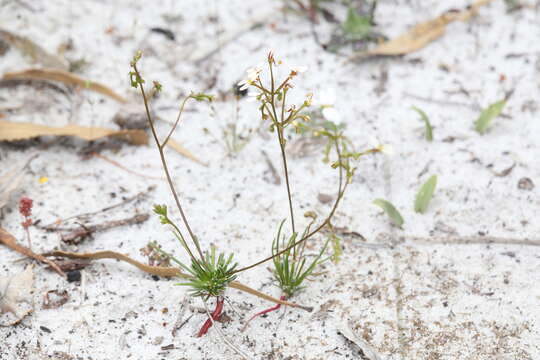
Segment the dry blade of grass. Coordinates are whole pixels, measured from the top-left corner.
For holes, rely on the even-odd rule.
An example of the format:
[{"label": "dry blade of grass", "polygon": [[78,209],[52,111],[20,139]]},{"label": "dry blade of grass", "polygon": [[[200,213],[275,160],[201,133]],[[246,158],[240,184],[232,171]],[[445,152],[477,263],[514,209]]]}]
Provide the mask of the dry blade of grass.
[{"label": "dry blade of grass", "polygon": [[144,145],[148,143],[148,136],[144,131],[135,129],[131,130],[115,130],[99,127],[87,127],[76,125],[68,125],[61,127],[55,127],[30,123],[17,123],[0,120],[0,141],[12,141],[28,139],[41,136],[53,135],[54,136],[74,136],[89,141],[96,140],[101,138],[110,136],[119,138],[135,145]]},{"label": "dry blade of grass", "polygon": [[23,54],[31,58],[33,62],[41,64],[48,67],[64,70],[68,70],[69,66],[66,60],[48,52],[29,38],[16,34],[5,29],[0,29],[0,39],[3,39],[7,43],[17,49]]},{"label": "dry blade of grass", "polygon": [[168,146],[176,151],[185,157],[191,160],[204,166],[208,166],[209,165],[205,162],[196,157],[192,152],[186,149],[186,148],[176,141],[172,139],[169,139],[167,143]]},{"label": "dry blade of grass", "polygon": [[45,69],[30,68],[19,72],[9,72],[4,75],[3,79],[10,80],[18,80],[23,79],[52,81],[77,86],[83,89],[86,89],[103,94],[121,103],[126,103],[128,102],[126,98],[120,95],[110,88],[100,83],[85,79],[63,70],[49,68]]}]

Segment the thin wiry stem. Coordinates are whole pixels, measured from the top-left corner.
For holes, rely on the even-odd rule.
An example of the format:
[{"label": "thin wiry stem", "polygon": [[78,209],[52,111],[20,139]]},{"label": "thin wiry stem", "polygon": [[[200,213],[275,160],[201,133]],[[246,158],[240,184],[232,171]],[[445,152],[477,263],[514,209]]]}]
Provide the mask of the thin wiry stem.
[{"label": "thin wiry stem", "polygon": [[291,221],[292,232],[294,233],[296,232],[295,228],[294,215],[292,203],[292,197],[289,179],[288,172],[287,160],[285,150],[285,143],[284,136],[282,127],[277,129],[277,130],[280,146],[285,177],[286,183],[289,206]]},{"label": "thin wiry stem", "polygon": [[192,96],[187,96],[183,101],[179,110],[179,112],[176,120],[172,128],[167,136],[163,142],[160,146],[162,147],[166,146],[166,145],[169,140],[169,139],[174,132],[176,128],[179,123],[180,119],[184,109],[185,105],[187,102],[191,97]]},{"label": "thin wiry stem", "polygon": [[269,61],[269,65],[271,77],[271,99],[270,103],[277,128],[277,133],[282,157],[282,161],[284,169],[286,184],[289,207],[291,222],[292,232],[294,233],[297,231],[295,230],[294,213],[292,203],[292,197],[288,173],[287,161],[286,157],[285,148],[285,142],[283,130],[284,130],[284,116],[285,96],[283,97],[282,102],[282,107],[281,118],[279,122],[278,120],[277,113],[275,103],[276,92],[274,91],[275,87],[272,63]]},{"label": "thin wiry stem", "polygon": [[[314,230],[310,232],[297,241],[291,245],[282,250],[277,253],[251,265],[235,270],[233,274],[244,271],[248,270],[266,262],[273,259],[278,256],[287,252],[294,248],[298,245],[303,243],[321,230],[330,223],[332,218],[335,213],[348,185],[348,181],[343,184],[343,168],[340,164],[339,169],[339,182],[336,200],[329,214],[321,224]],[[341,162],[342,158],[341,152],[339,148],[338,139],[336,139],[335,146],[338,157],[338,161]]]},{"label": "thin wiry stem", "polygon": [[[150,126],[153,137],[157,146],[163,168],[172,194],[184,224],[190,236],[196,247],[202,261],[204,261],[204,257],[196,237],[190,227],[182,207],[177,193],[174,186],[167,164],[164,153],[164,144],[160,143],[150,112],[148,101],[145,93],[143,84],[139,83],[140,90],[142,95],[146,113]],[[139,78],[140,74],[135,63],[133,64],[133,68]],[[188,250],[191,259],[197,262],[197,260],[189,249]],[[178,117],[177,122],[179,121],[180,117]]]}]

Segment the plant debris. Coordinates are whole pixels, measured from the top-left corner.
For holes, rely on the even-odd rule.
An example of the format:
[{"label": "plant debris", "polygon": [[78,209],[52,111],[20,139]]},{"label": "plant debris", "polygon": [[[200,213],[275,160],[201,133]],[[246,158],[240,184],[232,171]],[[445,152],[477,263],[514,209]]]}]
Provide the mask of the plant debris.
[{"label": "plant debris", "polygon": [[518,189],[530,191],[530,190],[534,189],[535,186],[533,182],[530,178],[526,177],[522,177],[518,182]]},{"label": "plant debris", "polygon": [[161,246],[155,241],[150,242],[144,247],[140,249],[140,253],[148,258],[148,265],[152,266],[167,267],[171,267],[170,257],[159,251],[156,249],[161,249]]},{"label": "plant debris", "polygon": [[65,278],[66,275],[55,262],[41,255],[34,253],[32,250],[17,243],[16,239],[9,233],[0,226],[0,243],[17,252],[27,257],[32,258],[39,261],[47,264],[60,275]]},{"label": "plant debris", "polygon": [[342,324],[339,329],[339,333],[343,336],[350,342],[356,346],[361,352],[361,358],[364,360],[382,360],[382,357],[376,353],[372,346],[354,332],[352,323],[347,321],[347,324]]},{"label": "plant debris", "polygon": [[67,290],[60,291],[58,290],[50,290],[45,293],[42,308],[45,309],[56,309],[60,307],[69,301],[69,295]]},{"label": "plant debris", "polygon": [[452,10],[444,13],[432,20],[419,23],[403,34],[379,45],[373,49],[356,53],[349,58],[349,61],[358,60],[369,57],[376,56],[393,56],[402,55],[417,51],[421,49],[440,37],[445,33],[446,25],[457,20],[463,21],[467,21],[472,17],[476,15],[478,8],[491,2],[494,0],[477,0],[470,6],[463,10],[459,11]]},{"label": "plant debris", "polygon": [[83,225],[78,229],[73,229],[70,233],[61,235],[61,238],[64,243],[72,245],[78,244],[87,237],[91,235],[97,231],[101,231],[116,227],[135,224],[139,224],[144,222],[149,219],[149,214],[145,213],[146,214],[138,214],[133,216],[129,218],[118,220],[108,221],[101,224],[91,225],[87,226]]},{"label": "plant debris", "polygon": [[[100,251],[92,253],[76,253],[57,250],[43,254],[41,255],[46,256],[65,257],[75,259],[90,259],[94,260],[99,259],[114,259],[126,262],[149,274],[165,277],[173,277],[190,278],[190,275],[185,274],[175,267],[166,267],[150,266],[133,259],[126,255],[112,251]],[[237,281],[232,281],[228,286],[255,296],[265,300],[283,305],[302,309],[309,312],[313,311],[312,307],[305,306],[278,299],[258,291]]]},{"label": "plant debris", "polygon": [[30,304],[32,301],[34,275],[33,270],[33,266],[29,265],[23,272],[9,277],[0,277],[0,314],[11,313],[16,317],[16,320],[4,326],[9,326],[17,324],[19,322],[33,310],[24,308],[23,303]]},{"label": "plant debris", "polygon": [[171,138],[168,139],[167,146],[168,146],[176,151],[180,154],[189,159],[204,166],[208,166],[209,165],[205,162],[196,157],[195,155],[185,148],[179,143]]},{"label": "plant debris", "polygon": [[22,80],[26,79],[51,81],[64,83],[64,84],[77,86],[83,89],[86,89],[103,94],[121,103],[127,103],[127,99],[105,85],[86,79],[80,77],[66,71],[55,69],[42,69],[33,68],[22,71],[6,73],[3,78],[7,80]]},{"label": "plant debris", "polygon": [[0,29],[0,40],[1,40],[19,50],[24,55],[30,57],[33,62],[38,63],[44,66],[64,70],[68,70],[69,64],[63,59],[48,52],[29,38],[15,34],[15,33],[8,31],[4,29]]},{"label": "plant debris", "polygon": [[61,127],[55,127],[30,123],[18,123],[0,120],[0,141],[13,141],[29,139],[41,136],[74,136],[89,141],[96,140],[105,137],[116,137],[135,145],[146,145],[148,142],[148,136],[143,130],[115,130],[99,127],[86,127],[72,124]]}]

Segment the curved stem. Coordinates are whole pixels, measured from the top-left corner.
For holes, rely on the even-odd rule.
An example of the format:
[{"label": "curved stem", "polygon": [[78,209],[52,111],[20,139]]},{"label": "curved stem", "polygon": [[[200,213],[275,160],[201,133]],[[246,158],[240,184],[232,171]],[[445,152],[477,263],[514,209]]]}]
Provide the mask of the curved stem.
[{"label": "curved stem", "polygon": [[[314,230],[304,236],[299,240],[282,250],[277,253],[251,265],[235,270],[233,274],[248,270],[266,262],[294,248],[298,245],[304,242],[323,229],[325,226],[329,224],[332,218],[336,211],[341,200],[348,185],[348,181],[343,184],[343,168],[340,164],[339,169],[339,183],[338,187],[337,198],[329,214],[323,222]],[[335,146],[338,157],[338,161],[342,161],[341,151],[339,148],[338,140],[336,140]]]},{"label": "curved stem", "polygon": [[[182,207],[178,196],[173,184],[172,178],[169,172],[163,149],[165,145],[160,143],[150,112],[147,98],[144,90],[144,86],[143,87],[142,83],[139,84],[143,98],[146,113],[150,126],[153,137],[157,146],[163,168],[166,175],[167,181],[178,209],[181,215],[181,217],[187,229],[190,236],[196,247],[200,257],[202,261],[204,261],[204,257],[199,245],[198,241],[190,227]],[[140,78],[140,74],[135,64],[133,68],[136,73]],[[192,260],[197,261],[197,260],[189,250]]]},{"label": "curved stem", "polygon": [[183,112],[185,105],[187,102],[191,97],[192,96],[187,96],[183,101],[179,110],[179,112],[176,120],[172,128],[167,136],[163,142],[160,146],[164,147],[167,143],[169,140],[169,139],[175,130],[180,120],[180,118]]}]

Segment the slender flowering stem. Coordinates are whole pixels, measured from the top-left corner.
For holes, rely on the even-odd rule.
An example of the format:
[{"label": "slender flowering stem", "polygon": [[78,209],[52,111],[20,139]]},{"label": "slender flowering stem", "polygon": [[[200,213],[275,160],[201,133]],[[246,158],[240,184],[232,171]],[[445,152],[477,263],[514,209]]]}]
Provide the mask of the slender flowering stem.
[{"label": "slender flowering stem", "polygon": [[[204,261],[204,257],[198,241],[189,224],[180,202],[179,198],[174,186],[167,164],[164,153],[164,147],[166,143],[160,143],[150,112],[147,97],[145,93],[144,87],[141,80],[139,85],[143,99],[146,113],[150,126],[152,134],[158,149],[162,165],[172,194],[184,224],[191,238],[195,245],[201,260]],[[138,71],[136,62],[133,62],[132,66],[135,73],[138,78],[141,79],[139,71]],[[197,260],[189,248],[187,249],[191,259],[197,262]],[[179,115],[173,129],[173,131],[180,119]],[[170,135],[165,139],[168,141]],[[183,109],[183,104],[181,109]]]},{"label": "slender flowering stem", "polygon": [[[343,181],[343,169],[340,165],[339,170],[339,182],[336,200],[329,214],[322,223],[313,230],[304,236],[299,240],[275,254],[253,264],[236,270],[233,273],[237,273],[248,270],[264,263],[273,259],[274,258],[287,252],[306,241],[321,230],[330,223],[332,218],[335,213],[347,187],[348,183]],[[338,158],[341,162],[341,153],[339,149],[339,146],[336,142],[336,150],[338,153]]]}]

